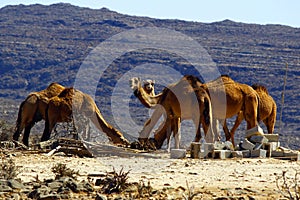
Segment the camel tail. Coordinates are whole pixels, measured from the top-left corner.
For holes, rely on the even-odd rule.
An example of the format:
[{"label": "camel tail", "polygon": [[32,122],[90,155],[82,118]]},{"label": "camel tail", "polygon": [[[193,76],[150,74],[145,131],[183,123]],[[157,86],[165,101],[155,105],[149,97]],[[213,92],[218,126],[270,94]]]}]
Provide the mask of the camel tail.
[{"label": "camel tail", "polygon": [[22,113],[23,107],[26,101],[27,100],[23,101],[20,105],[18,113],[18,116],[16,122],[16,127],[19,127],[21,125],[22,119]]},{"label": "camel tail", "polygon": [[203,112],[204,117],[205,121],[206,126],[207,125],[211,125],[210,124],[212,120],[212,114],[211,105],[208,99],[206,97],[204,100],[204,104],[205,108]]},{"label": "camel tail", "polygon": [[260,99],[258,94],[256,94],[258,102],[257,111],[257,122],[259,123],[261,121],[260,116]]}]

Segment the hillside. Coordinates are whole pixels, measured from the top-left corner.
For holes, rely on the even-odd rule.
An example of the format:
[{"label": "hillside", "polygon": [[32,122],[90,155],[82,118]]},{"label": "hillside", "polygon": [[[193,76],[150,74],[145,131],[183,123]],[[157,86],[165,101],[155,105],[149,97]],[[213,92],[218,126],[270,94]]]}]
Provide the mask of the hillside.
[{"label": "hillside", "polygon": [[[300,53],[300,29],[279,25],[263,25],[239,23],[228,20],[212,23],[202,23],[177,20],[166,20],[124,15],[104,8],[97,10],[73,6],[69,4],[55,4],[47,6],[37,4],[28,6],[21,5],[15,6],[7,6],[0,9],[0,89],[1,107],[0,119],[4,119],[13,124],[17,115],[18,104],[31,92],[43,89],[51,82],[57,82],[69,86],[73,85],[78,71],[82,63],[93,49],[102,42],[118,33],[136,28],[149,27],[159,27],[177,31],[194,39],[209,53],[221,73],[230,75],[236,81],[249,84],[259,83],[265,85],[278,105],[278,121],[281,107],[281,95],[283,88],[286,62],[288,66],[287,81],[282,121],[282,129],[280,133],[284,145],[299,149],[300,127],[299,87],[300,67],[299,57]],[[97,88],[96,101],[107,120],[115,124],[111,116],[110,98],[115,85],[124,73],[136,66],[148,63],[154,63],[171,66],[182,73],[196,73],[184,59],[164,51],[147,49],[127,53],[114,61],[106,71],[105,76],[101,79]],[[132,104],[138,107],[139,112],[133,111],[132,115],[140,123],[147,113],[133,98]],[[276,124],[275,132],[279,131],[279,123]],[[162,90],[162,86],[158,86],[158,90]]]}]

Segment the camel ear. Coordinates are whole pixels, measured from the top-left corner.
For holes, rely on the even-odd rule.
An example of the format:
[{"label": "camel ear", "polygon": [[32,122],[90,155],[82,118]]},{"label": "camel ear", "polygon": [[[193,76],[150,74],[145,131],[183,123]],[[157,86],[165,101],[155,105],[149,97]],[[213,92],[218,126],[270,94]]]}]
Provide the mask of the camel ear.
[{"label": "camel ear", "polygon": [[155,84],[155,80],[152,80],[152,83]]}]

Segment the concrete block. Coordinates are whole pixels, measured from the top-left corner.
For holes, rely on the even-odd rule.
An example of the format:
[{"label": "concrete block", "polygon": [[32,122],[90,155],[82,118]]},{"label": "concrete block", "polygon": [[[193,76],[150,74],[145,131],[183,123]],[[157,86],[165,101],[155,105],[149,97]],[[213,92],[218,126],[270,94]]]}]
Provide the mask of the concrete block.
[{"label": "concrete block", "polygon": [[230,158],[231,156],[231,151],[229,150],[214,150],[212,157],[218,159],[223,159]]},{"label": "concrete block", "polygon": [[250,150],[242,150],[243,158],[249,158],[251,155]]},{"label": "concrete block", "polygon": [[272,151],[272,157],[286,160],[300,161],[300,153],[298,152],[293,151],[289,152],[281,151]]},{"label": "concrete block", "polygon": [[241,148],[245,150],[253,150],[255,146],[255,144],[251,143],[246,137],[241,144]]},{"label": "concrete block", "polygon": [[214,143],[205,143],[203,144],[204,148],[204,152],[208,153],[212,153],[214,150]]},{"label": "concrete block", "polygon": [[250,142],[255,143],[260,143],[261,144],[269,142],[268,141],[268,139],[263,135],[254,135],[250,137],[249,140]]},{"label": "concrete block", "polygon": [[254,149],[252,150],[257,150],[262,148],[263,144],[259,143],[256,143]]},{"label": "concrete block", "polygon": [[192,142],[191,144],[191,148],[190,153],[191,151],[190,155],[191,153],[191,158],[199,158],[199,154],[201,149],[201,143],[197,142]]},{"label": "concrete block", "polygon": [[226,146],[224,143],[220,142],[215,142],[214,145],[214,150],[223,150],[227,147]]},{"label": "concrete block", "polygon": [[171,149],[170,154],[170,158],[173,159],[177,159],[186,158],[186,150],[184,149]]},{"label": "concrete block", "polygon": [[279,134],[264,134],[264,135],[268,140],[268,142],[279,142]]},{"label": "concrete block", "polygon": [[263,129],[259,126],[255,126],[257,127],[254,127],[248,130],[246,130],[246,135],[245,133],[247,139],[248,138],[249,138],[254,135],[263,135],[264,133],[263,134]]},{"label": "concrete block", "polygon": [[257,157],[262,158],[266,158],[267,152],[267,151],[262,149],[259,149],[255,150],[251,150],[251,157],[256,158]]},{"label": "concrete block", "polygon": [[[243,158],[243,152],[241,151],[232,151],[232,157],[235,158]],[[249,150],[249,152],[250,152],[250,151]]]},{"label": "concrete block", "polygon": [[263,144],[262,149],[266,150],[267,152],[267,157],[272,157],[272,151],[276,151],[279,146],[280,148],[280,142],[270,142]]}]

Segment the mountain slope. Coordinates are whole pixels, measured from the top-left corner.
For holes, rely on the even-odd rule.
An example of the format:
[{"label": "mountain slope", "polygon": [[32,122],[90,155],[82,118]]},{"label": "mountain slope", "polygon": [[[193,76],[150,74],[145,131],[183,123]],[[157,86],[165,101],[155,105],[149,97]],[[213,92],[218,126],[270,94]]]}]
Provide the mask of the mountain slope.
[{"label": "mountain slope", "polygon": [[[247,84],[260,83],[266,86],[278,105],[278,121],[281,107],[281,94],[283,87],[286,63],[289,64],[285,97],[285,106],[283,111],[281,135],[292,137],[290,144],[299,148],[298,142],[300,118],[299,97],[300,90],[299,85],[300,70],[299,66],[300,44],[300,29],[279,25],[264,25],[237,23],[229,20],[212,23],[187,22],[180,20],[165,20],[124,15],[103,8],[98,10],[73,6],[69,4],[55,4],[47,6],[37,4],[28,6],[21,5],[15,6],[7,6],[0,9],[0,97],[4,102],[15,100],[16,104],[26,97],[29,92],[43,89],[51,82],[58,82],[65,85],[73,85],[79,68],[84,60],[97,45],[114,35],[123,31],[144,27],[159,27],[178,31],[192,38],[204,47],[210,55],[221,73],[230,75],[234,80]],[[117,59],[107,70],[107,74],[99,84],[97,90],[97,102],[106,117],[114,123],[111,118],[110,101],[110,96],[117,81],[127,71],[135,66],[154,62],[180,69],[182,73],[194,73],[187,62],[181,58],[164,51],[143,50],[138,52],[131,52]],[[8,114],[1,117],[14,121],[16,117],[17,107],[13,107]],[[143,116],[146,111],[140,108]],[[158,91],[163,87],[158,86]]]}]

